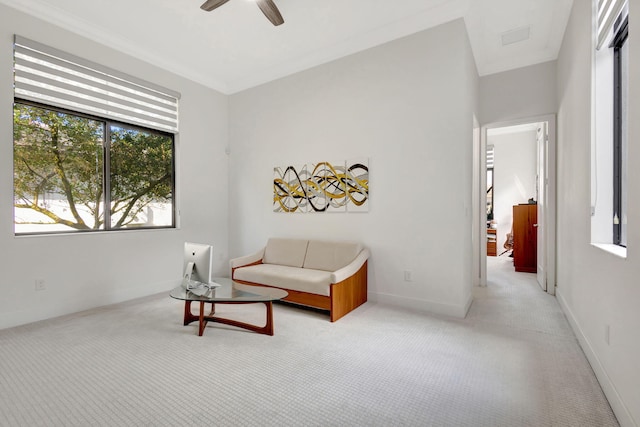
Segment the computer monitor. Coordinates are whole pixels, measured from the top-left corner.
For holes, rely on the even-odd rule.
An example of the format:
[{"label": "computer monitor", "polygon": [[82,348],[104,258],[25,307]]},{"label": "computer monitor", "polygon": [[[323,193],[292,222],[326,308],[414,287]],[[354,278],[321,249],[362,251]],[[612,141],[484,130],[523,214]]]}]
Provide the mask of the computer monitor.
[{"label": "computer monitor", "polygon": [[213,247],[210,245],[186,242],[184,246],[183,280],[200,282],[206,284],[211,283],[212,259],[213,251]]}]

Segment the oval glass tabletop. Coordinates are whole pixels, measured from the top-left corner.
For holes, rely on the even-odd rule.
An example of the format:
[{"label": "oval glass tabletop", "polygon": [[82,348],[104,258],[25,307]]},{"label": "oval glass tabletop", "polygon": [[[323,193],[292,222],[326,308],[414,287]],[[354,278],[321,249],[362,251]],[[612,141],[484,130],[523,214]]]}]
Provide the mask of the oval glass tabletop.
[{"label": "oval glass tabletop", "polygon": [[285,291],[280,289],[258,286],[247,285],[235,282],[228,278],[213,278],[213,282],[219,286],[211,287],[211,289],[199,288],[193,292],[187,289],[183,284],[182,279],[178,284],[170,293],[171,298],[187,301],[222,302],[260,302],[280,300],[289,294]]}]

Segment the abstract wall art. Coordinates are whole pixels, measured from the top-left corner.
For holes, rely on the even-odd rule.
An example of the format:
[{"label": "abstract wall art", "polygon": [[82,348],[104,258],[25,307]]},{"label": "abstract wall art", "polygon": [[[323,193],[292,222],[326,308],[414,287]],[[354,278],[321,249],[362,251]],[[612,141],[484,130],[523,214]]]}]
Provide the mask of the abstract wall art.
[{"label": "abstract wall art", "polygon": [[367,212],[369,208],[369,174],[368,159],[363,158],[361,159],[347,160],[345,168],[345,193],[348,201],[347,205],[350,212]]},{"label": "abstract wall art", "polygon": [[369,196],[369,169],[367,157],[345,161],[326,161],[296,166],[275,167],[273,182],[273,211],[287,213],[352,212],[367,212]]},{"label": "abstract wall art", "polygon": [[301,213],[305,213],[308,208],[308,204],[306,192],[306,182],[309,176],[305,165],[300,166],[294,166],[278,167],[274,168],[274,177],[273,181],[274,197],[274,212]]}]

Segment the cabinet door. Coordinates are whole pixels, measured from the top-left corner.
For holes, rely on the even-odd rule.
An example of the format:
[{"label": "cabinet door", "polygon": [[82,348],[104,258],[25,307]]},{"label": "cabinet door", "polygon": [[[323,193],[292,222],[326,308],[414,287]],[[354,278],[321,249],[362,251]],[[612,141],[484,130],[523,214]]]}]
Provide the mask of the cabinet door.
[{"label": "cabinet door", "polygon": [[497,256],[497,230],[495,229],[487,229],[487,256]]},{"label": "cabinet door", "polygon": [[537,220],[537,205],[533,204],[517,205],[513,207],[513,229],[514,248],[513,250],[515,271],[536,273],[537,249],[537,234],[536,230]]}]

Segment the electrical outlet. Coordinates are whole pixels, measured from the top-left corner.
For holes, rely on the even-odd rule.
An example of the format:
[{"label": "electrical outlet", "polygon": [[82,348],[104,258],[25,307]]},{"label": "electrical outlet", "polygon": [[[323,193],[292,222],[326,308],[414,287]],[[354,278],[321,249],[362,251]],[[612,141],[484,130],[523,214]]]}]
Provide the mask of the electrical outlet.
[{"label": "electrical outlet", "polygon": [[408,270],[405,270],[404,273],[404,281],[411,282],[412,280],[412,272]]},{"label": "electrical outlet", "polygon": [[42,291],[46,289],[46,283],[44,279],[36,279],[35,282],[35,290],[38,291]]}]

